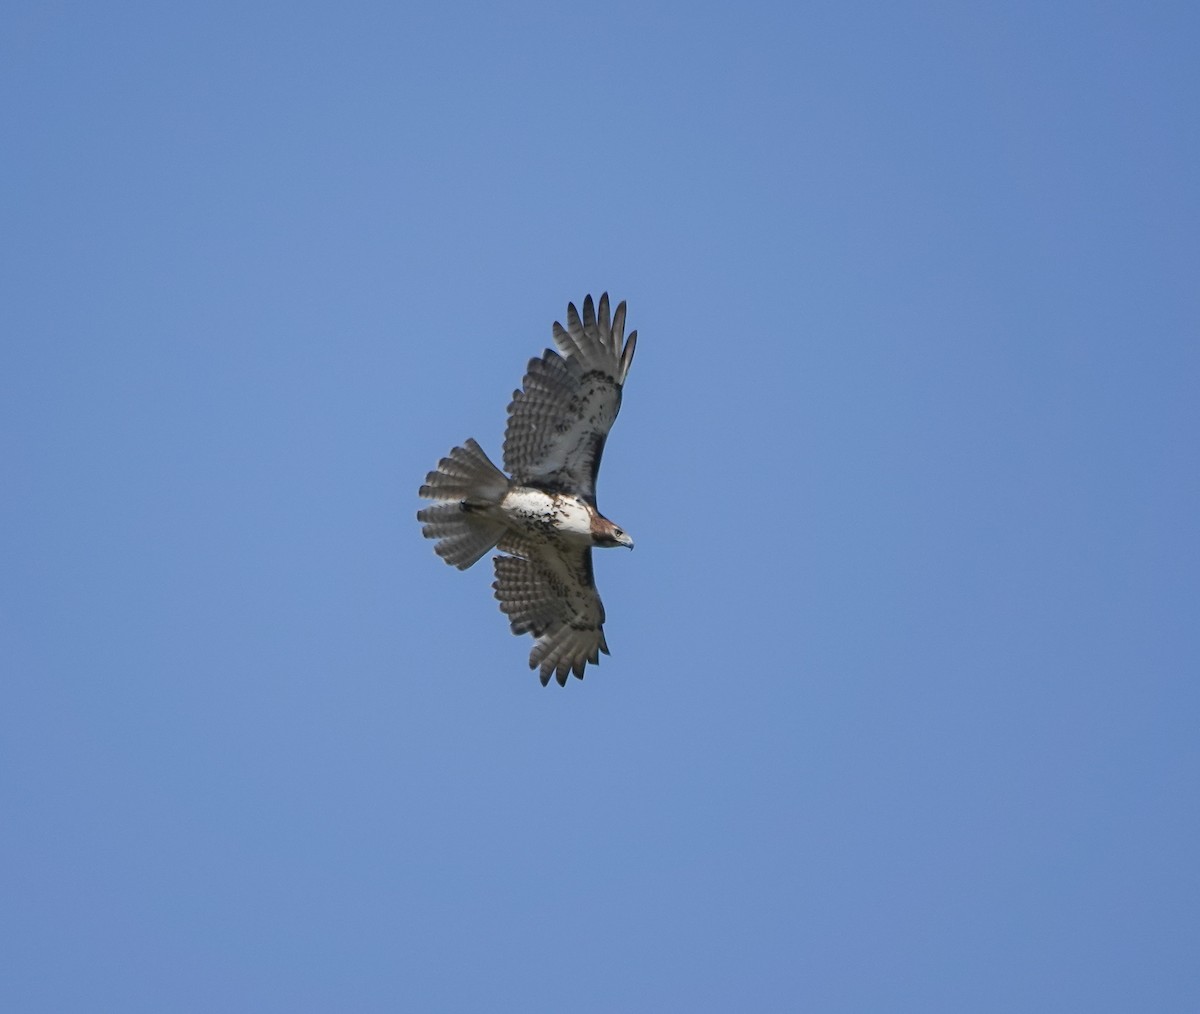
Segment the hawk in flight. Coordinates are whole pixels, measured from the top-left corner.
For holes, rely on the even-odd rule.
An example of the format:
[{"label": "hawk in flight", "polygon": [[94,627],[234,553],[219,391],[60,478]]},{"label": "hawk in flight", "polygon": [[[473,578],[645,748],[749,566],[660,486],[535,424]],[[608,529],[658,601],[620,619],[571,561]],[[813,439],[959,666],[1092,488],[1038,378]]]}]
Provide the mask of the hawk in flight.
[{"label": "hawk in flight", "polygon": [[449,564],[466,570],[496,546],[504,555],[495,556],[495,595],[515,634],[531,633],[536,641],[528,661],[545,686],[553,675],[563,687],[571,673],[582,679],[587,663],[598,664],[600,651],[609,654],[603,630],[605,612],[594,581],[591,547],[634,546],[628,534],[597,511],[596,480],[606,438],[620,408],[622,389],[636,349],[636,330],[624,339],[626,305],[622,301],[611,316],[607,292],[595,306],[590,295],[583,301],[582,318],[573,303],[567,306],[567,326],[554,322],[553,337],[556,348],[530,361],[522,384],[509,405],[503,452],[506,475],[494,465],[473,438],[453,450],[429,473],[418,495],[435,502],[418,513],[425,537],[438,540],[434,550]]}]

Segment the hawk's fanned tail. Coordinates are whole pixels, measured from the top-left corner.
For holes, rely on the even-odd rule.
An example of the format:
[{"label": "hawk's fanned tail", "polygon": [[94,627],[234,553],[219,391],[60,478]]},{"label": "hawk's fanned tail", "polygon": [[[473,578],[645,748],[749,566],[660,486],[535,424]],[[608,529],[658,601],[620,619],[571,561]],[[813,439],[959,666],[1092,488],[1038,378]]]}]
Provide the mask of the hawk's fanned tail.
[{"label": "hawk's fanned tail", "polygon": [[425,537],[439,540],[434,549],[447,563],[462,569],[470,567],[495,546],[506,530],[504,524],[482,511],[501,502],[509,487],[507,477],[496,467],[473,439],[468,439],[464,446],[456,447],[440,461],[436,470],[429,473],[419,495],[439,502],[418,512]]},{"label": "hawk's fanned tail", "polygon": [[447,457],[441,458],[436,469],[427,475],[425,484],[418,490],[422,498],[442,500],[476,498],[492,504],[499,503],[507,491],[509,485],[507,477],[492,462],[474,439],[467,439],[464,445],[453,448]]}]

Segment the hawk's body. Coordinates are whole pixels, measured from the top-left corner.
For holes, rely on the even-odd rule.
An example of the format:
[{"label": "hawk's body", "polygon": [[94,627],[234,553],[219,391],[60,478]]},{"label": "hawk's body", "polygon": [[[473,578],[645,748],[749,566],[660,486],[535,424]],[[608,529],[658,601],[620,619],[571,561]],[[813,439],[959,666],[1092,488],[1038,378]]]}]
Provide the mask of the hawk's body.
[{"label": "hawk's body", "polygon": [[563,686],[571,672],[582,679],[587,662],[598,663],[600,652],[608,653],[603,631],[604,609],[593,580],[591,547],[633,546],[631,538],[596,510],[595,482],[607,434],[619,410],[622,389],[636,346],[636,331],[624,340],[625,303],[621,303],[610,321],[608,296],[600,298],[598,316],[590,295],[584,300],[582,320],[572,303],[568,306],[567,329],[555,322],[553,333],[558,352],[547,350],[541,358],[531,360],[521,390],[514,392],[504,443],[504,462],[512,479],[496,468],[473,439],[453,449],[421,487],[420,496],[438,502],[418,513],[425,536],[439,540],[435,550],[451,564],[465,570],[495,546],[507,555],[495,556],[495,592],[515,634],[532,633],[537,640],[529,659],[545,684],[553,674]]}]

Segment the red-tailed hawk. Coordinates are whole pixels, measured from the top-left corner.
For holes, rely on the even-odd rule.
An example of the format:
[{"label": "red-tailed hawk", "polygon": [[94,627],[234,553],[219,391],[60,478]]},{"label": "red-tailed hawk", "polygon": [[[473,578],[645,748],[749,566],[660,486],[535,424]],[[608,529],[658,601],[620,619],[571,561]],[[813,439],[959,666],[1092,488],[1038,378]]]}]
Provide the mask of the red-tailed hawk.
[{"label": "red-tailed hawk", "polygon": [[504,464],[511,478],[497,468],[472,438],[453,450],[428,475],[418,494],[437,503],[418,512],[425,537],[439,540],[434,550],[449,564],[465,570],[496,546],[506,555],[495,556],[495,595],[515,634],[531,633],[536,640],[529,659],[530,668],[539,668],[543,686],[553,674],[564,687],[570,672],[582,679],[587,662],[598,664],[600,651],[609,654],[603,630],[605,611],[594,582],[591,547],[634,546],[627,533],[599,513],[596,504],[596,479],[606,438],[620,408],[622,389],[636,349],[636,330],[624,341],[626,306],[622,301],[611,318],[607,292],[595,307],[590,295],[584,300],[582,320],[573,303],[567,306],[567,328],[555,321],[552,334],[557,349],[529,362],[522,389],[513,393],[503,447]]}]

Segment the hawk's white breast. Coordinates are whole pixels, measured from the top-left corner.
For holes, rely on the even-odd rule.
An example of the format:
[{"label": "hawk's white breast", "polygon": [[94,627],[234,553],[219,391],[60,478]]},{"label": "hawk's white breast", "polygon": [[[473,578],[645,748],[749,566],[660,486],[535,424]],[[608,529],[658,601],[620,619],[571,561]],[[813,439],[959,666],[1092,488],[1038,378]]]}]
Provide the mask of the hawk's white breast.
[{"label": "hawk's white breast", "polygon": [[552,494],[528,487],[516,487],[509,491],[500,507],[518,527],[531,533],[546,536],[554,534],[569,541],[592,543],[592,517],[588,506],[576,497],[563,494]]}]

